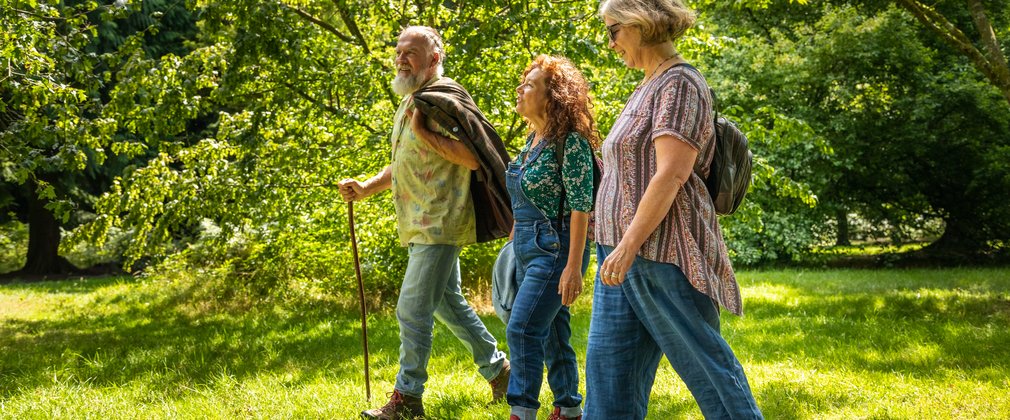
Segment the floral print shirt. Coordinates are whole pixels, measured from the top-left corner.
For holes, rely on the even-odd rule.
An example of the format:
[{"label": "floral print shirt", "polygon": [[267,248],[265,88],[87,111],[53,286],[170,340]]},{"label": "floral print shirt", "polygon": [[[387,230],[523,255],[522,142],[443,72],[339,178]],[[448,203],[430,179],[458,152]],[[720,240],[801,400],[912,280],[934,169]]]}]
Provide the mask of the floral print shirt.
[{"label": "floral print shirt", "polygon": [[531,147],[532,134],[515,161],[526,168],[521,182],[523,191],[527,198],[551,220],[557,219],[562,190],[565,192],[565,214],[574,210],[588,213],[593,210],[593,153],[589,142],[577,132],[568,133],[564,147],[563,171],[559,170],[558,160],[553,143],[545,139],[541,141],[535,146]]},{"label": "floral print shirt", "polygon": [[[476,242],[476,220],[470,191],[471,171],[467,168],[448,161],[432,149],[412,131],[406,111],[414,107],[411,96],[406,95],[395,113],[392,135],[391,188],[397,219],[398,232],[401,245],[418,244],[432,245],[437,244],[462,246]],[[459,141],[446,130],[429,120],[429,126],[444,136]]]}]

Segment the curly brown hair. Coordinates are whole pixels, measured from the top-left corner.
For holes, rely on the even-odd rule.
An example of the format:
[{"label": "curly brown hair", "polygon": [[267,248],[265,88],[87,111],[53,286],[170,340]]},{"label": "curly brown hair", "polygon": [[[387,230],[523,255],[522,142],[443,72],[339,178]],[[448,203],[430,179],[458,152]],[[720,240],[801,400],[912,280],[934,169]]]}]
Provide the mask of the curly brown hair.
[{"label": "curly brown hair", "polygon": [[547,92],[546,110],[547,120],[541,134],[551,142],[564,141],[569,132],[576,132],[586,138],[594,150],[599,150],[600,138],[592,111],[592,99],[589,94],[588,82],[571,61],[564,57],[541,54],[534,59],[524,71],[520,79],[520,84],[533,69],[539,68],[543,74]]}]

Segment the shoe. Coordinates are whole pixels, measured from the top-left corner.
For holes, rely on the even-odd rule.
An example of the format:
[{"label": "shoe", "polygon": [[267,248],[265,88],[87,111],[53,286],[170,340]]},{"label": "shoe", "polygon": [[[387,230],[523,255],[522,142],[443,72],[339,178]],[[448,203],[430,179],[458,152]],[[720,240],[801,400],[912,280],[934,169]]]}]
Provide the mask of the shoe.
[{"label": "shoe", "polygon": [[511,369],[509,361],[506,359],[501,370],[497,376],[489,381],[489,383],[492,389],[492,403],[496,403],[504,399],[506,395],[509,383]]},{"label": "shoe", "polygon": [[571,417],[561,416],[561,407],[555,407],[554,410],[546,420],[582,420],[582,415],[575,417]]},{"label": "shoe", "polygon": [[510,415],[510,416],[509,420],[520,420],[520,418],[518,416],[514,415]]},{"label": "shoe", "polygon": [[362,418],[367,419],[392,420],[411,420],[419,418],[423,419],[425,415],[421,398],[414,397],[402,394],[398,390],[394,390],[390,396],[389,402],[384,406],[380,408],[364,411],[361,414]]}]

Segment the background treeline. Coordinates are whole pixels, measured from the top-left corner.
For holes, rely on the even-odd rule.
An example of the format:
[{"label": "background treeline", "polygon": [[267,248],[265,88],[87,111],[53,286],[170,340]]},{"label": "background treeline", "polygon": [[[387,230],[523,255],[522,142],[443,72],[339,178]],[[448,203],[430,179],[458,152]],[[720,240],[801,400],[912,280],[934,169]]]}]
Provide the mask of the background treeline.
[{"label": "background treeline", "polygon": [[[396,34],[408,23],[438,27],[447,43],[446,74],[466,86],[515,154],[527,129],[512,109],[520,71],[540,52],[570,57],[590,79],[601,131],[605,134],[642,74],[627,69],[608,48],[595,1],[262,0],[30,1],[6,0],[0,12],[0,271],[20,270],[18,276],[65,273],[102,263],[138,268],[179,269],[225,281],[222,290],[295,298],[354,291],[346,209],[334,187],[344,177],[372,175],[388,162],[391,118],[398,100],[389,87]],[[966,263],[990,261],[1008,253],[1010,221],[1010,73],[1005,62],[1010,35],[1010,3],[1002,0],[877,1],[697,0],[700,21],[680,45],[680,51],[705,74],[718,95],[720,112],[731,116],[748,132],[755,155],[755,182],[740,212],[720,220],[737,266],[804,262],[824,246],[872,242],[930,244],[909,258]],[[406,258],[399,247],[389,195],[383,194],[355,207],[365,280],[379,298],[396,290]],[[473,287],[485,278],[499,242],[463,250],[464,282]]]}]

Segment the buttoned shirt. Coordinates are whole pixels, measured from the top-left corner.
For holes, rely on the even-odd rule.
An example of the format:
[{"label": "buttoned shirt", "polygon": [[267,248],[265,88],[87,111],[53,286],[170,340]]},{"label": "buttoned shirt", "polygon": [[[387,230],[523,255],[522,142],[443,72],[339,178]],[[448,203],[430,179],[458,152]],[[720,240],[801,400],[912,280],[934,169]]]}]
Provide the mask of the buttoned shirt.
[{"label": "buttoned shirt", "polygon": [[[475,216],[470,191],[471,171],[465,167],[446,160],[413,132],[407,112],[415,107],[408,94],[401,102],[395,114],[392,135],[392,156],[390,168],[392,177],[392,193],[400,242],[404,246],[411,244],[444,244],[460,246],[476,242]],[[459,140],[430,120],[428,127],[454,141]],[[437,76],[426,83],[436,80]]]},{"label": "buttoned shirt", "polygon": [[521,185],[527,198],[550,219],[557,219],[562,192],[565,193],[565,209],[566,214],[574,210],[588,213],[593,210],[593,154],[589,141],[576,132],[568,133],[564,148],[564,165],[559,165],[554,146],[549,140],[543,139],[535,147],[528,142],[516,159],[525,169]]}]

